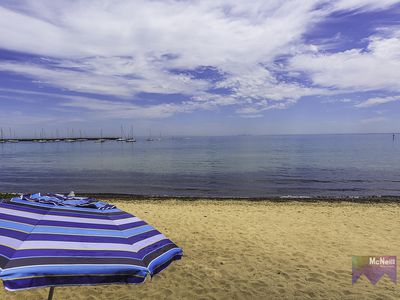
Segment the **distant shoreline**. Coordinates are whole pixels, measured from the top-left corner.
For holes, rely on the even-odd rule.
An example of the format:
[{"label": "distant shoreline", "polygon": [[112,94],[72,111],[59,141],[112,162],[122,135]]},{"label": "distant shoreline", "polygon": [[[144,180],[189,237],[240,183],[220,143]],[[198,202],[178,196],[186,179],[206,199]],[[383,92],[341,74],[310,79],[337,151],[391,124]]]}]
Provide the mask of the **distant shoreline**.
[{"label": "distant shoreline", "polygon": [[128,194],[106,194],[102,193],[98,194],[84,193],[82,195],[99,199],[138,200],[162,200],[173,199],[183,201],[205,201],[209,200],[214,201],[225,201],[229,200],[233,201],[268,202],[278,202],[282,203],[287,202],[303,202],[307,203],[322,202],[326,202],[330,203],[339,202],[364,203],[391,203],[400,204],[400,196],[381,196],[383,197],[376,196],[354,197],[309,197],[297,196],[263,197],[202,197],[172,196],[152,196]]},{"label": "distant shoreline", "polygon": [[[312,203],[322,202],[333,203],[345,202],[354,203],[389,203],[400,204],[400,196],[362,196],[356,197],[352,196],[344,197],[332,197],[326,196],[322,197],[294,196],[287,196],[255,197],[213,197],[207,196],[203,197],[193,196],[194,197],[186,196],[168,196],[146,195],[125,194],[113,193],[77,193],[77,196],[87,197],[91,197],[103,200],[109,199],[139,201],[156,201],[165,200],[194,201],[239,201],[262,202],[271,202],[282,203],[289,202]],[[0,198],[9,198],[18,195],[22,193],[14,193],[0,192]]]}]

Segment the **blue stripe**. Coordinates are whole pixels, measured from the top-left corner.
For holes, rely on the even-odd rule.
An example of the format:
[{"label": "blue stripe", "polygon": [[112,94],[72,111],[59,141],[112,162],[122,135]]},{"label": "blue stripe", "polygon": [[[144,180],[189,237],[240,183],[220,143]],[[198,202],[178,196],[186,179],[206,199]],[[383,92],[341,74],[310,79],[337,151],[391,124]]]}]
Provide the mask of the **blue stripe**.
[{"label": "blue stripe", "polygon": [[[30,234],[26,239],[26,241],[47,241],[51,242],[58,241],[70,242],[93,243],[104,243],[127,244],[132,244],[139,241],[152,236],[160,234],[157,230],[151,230],[139,233],[130,237],[125,237],[117,236],[113,237],[103,236],[94,236],[90,235],[86,236],[78,235],[71,235],[49,234]],[[49,248],[51,248],[51,244],[49,244]]]},{"label": "blue stripe", "polygon": [[6,228],[23,231],[28,232],[30,232],[36,226],[25,224],[19,223],[11,221],[4,220],[0,220],[0,227]]},{"label": "blue stripe", "polygon": [[117,227],[115,230],[97,229],[69,228],[65,227],[47,226],[36,226],[32,232],[32,234],[44,233],[55,234],[63,234],[82,235],[101,236],[122,237],[124,238],[154,229],[151,225],[145,225],[139,227],[128,229],[124,231],[117,230]]},{"label": "blue stripe", "polygon": [[6,269],[1,272],[0,277],[3,280],[7,280],[20,278],[32,276],[51,275],[86,274],[117,274],[119,273],[136,275],[141,276],[146,276],[149,272],[147,268],[139,266],[116,264],[118,265],[107,265],[101,264],[97,265],[89,264],[75,265],[67,264],[63,265],[61,264],[59,265],[44,265],[34,266],[18,267],[14,268]]}]

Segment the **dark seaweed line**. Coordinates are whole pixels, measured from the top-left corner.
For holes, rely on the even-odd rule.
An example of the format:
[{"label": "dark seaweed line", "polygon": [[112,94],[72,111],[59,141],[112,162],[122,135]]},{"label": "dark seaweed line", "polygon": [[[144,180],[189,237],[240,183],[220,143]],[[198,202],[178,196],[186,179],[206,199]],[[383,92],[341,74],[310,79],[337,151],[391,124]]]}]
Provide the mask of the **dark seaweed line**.
[{"label": "dark seaweed line", "polygon": [[[224,201],[228,200],[243,201],[260,202],[264,201],[269,202],[277,202],[281,203],[290,202],[294,202],[315,203],[320,202],[335,203],[340,202],[363,203],[391,203],[400,205],[400,196],[350,196],[346,197],[342,196],[305,196],[284,196],[254,197],[216,197],[206,196],[202,197],[196,196],[192,197],[186,196],[170,196],[150,195],[130,194],[108,193],[83,193],[78,195],[80,196],[91,197],[103,200],[109,199],[128,200],[144,200],[155,201],[172,199],[176,199],[182,201],[196,201],[201,200]],[[7,199],[20,195],[16,193],[0,193],[0,199]]]}]

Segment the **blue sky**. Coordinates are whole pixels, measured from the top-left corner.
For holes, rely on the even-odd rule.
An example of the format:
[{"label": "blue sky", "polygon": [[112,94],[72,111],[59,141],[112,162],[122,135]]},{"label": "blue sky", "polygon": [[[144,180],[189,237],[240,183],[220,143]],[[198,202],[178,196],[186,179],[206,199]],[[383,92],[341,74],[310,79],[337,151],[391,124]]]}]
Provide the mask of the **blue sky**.
[{"label": "blue sky", "polygon": [[117,134],[121,125],[128,127],[134,125],[136,135],[146,135],[151,127],[155,134],[182,135],[268,134],[400,132],[400,1],[345,0],[333,1],[306,0],[302,1],[234,1],[216,0],[180,1],[168,0],[102,1],[2,0],[0,5],[0,125],[7,133],[10,127],[19,135],[31,136],[43,128],[49,136],[57,130],[61,132],[85,130],[86,134],[98,134],[102,127],[104,134]]}]

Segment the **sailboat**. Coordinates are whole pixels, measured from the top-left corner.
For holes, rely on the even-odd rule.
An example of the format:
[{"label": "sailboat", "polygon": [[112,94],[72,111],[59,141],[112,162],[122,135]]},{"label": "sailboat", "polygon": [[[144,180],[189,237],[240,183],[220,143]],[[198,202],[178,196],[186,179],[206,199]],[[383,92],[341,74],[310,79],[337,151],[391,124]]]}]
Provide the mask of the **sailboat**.
[{"label": "sailboat", "polygon": [[56,133],[56,140],[55,138],[54,142],[60,142],[61,140],[59,138],[59,133],[57,128]]},{"label": "sailboat", "polygon": [[3,129],[1,127],[0,132],[0,143],[5,143],[6,141],[4,139]]},{"label": "sailboat", "polygon": [[72,129],[72,136],[71,134],[72,138],[71,137],[66,139],[65,141],[68,142],[76,142],[76,139],[74,137],[74,129]]},{"label": "sailboat", "polygon": [[77,140],[78,142],[82,142],[87,141],[87,138],[84,138],[82,134],[82,130],[79,130],[79,136],[80,136]]},{"label": "sailboat", "polygon": [[97,143],[103,143],[107,140],[103,139],[103,133],[101,128],[101,135],[100,139],[98,139],[94,142]]},{"label": "sailboat", "polygon": [[126,142],[131,142],[129,143],[136,142],[136,139],[134,138],[133,131],[133,126],[131,126],[131,130],[130,135],[126,140]]},{"label": "sailboat", "polygon": [[121,124],[121,136],[117,139],[115,140],[121,142],[126,141],[126,139],[124,137],[123,131],[123,127]]},{"label": "sailboat", "polygon": [[12,135],[12,131],[10,127],[9,130],[9,135],[10,137],[7,141],[11,143],[17,143],[20,141],[16,139],[15,136],[15,129],[14,131],[14,135]]},{"label": "sailboat", "polygon": [[13,137],[11,140],[11,128],[10,130],[10,139],[7,141],[13,143],[18,143],[19,141],[20,140],[16,139],[15,129],[13,133]]},{"label": "sailboat", "polygon": [[47,141],[45,138],[45,134],[43,128],[42,128],[40,136],[40,139],[36,141],[39,143],[46,143]]},{"label": "sailboat", "polygon": [[151,132],[151,128],[149,131],[149,137],[145,140],[148,141],[154,141],[154,139],[152,137]]}]

